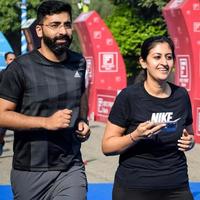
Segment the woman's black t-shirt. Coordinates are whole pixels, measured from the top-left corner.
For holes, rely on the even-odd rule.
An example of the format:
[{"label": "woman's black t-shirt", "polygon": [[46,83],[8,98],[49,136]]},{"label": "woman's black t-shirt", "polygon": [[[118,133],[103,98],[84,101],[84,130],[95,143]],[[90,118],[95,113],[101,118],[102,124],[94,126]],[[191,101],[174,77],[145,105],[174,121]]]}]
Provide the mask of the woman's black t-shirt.
[{"label": "woman's black t-shirt", "polygon": [[192,113],[190,100],[187,91],[183,88],[170,83],[172,91],[171,95],[167,98],[159,98],[149,95],[144,88],[144,83],[139,83],[126,88],[118,95],[110,113],[109,120],[110,122],[126,129],[125,135],[135,130],[139,124],[148,120],[152,120],[156,122],[177,121],[175,130],[168,131],[164,130],[149,138],[142,139],[136,142],[135,144],[120,155],[119,166],[116,173],[115,180],[117,182],[121,185],[127,188],[156,189],[178,188],[188,184],[188,180],[186,158],[183,152],[178,150],[177,141],[181,136],[184,128],[188,125],[192,124]]}]

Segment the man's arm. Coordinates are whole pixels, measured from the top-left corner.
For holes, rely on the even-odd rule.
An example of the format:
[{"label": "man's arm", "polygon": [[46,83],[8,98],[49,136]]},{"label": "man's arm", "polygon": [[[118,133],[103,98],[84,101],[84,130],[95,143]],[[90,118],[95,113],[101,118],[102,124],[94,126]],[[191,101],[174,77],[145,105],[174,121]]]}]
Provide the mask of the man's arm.
[{"label": "man's arm", "polygon": [[77,136],[81,142],[82,142],[86,141],[89,137],[90,135],[90,131],[89,124],[87,119],[88,111],[88,99],[87,93],[86,89],[81,98],[80,107],[80,112],[78,121],[77,126],[77,132],[76,130]]},{"label": "man's arm", "polygon": [[84,90],[86,91],[82,94],[81,98],[80,107],[80,111],[79,118],[86,121],[87,123],[88,108],[88,102],[87,89]]},{"label": "man's arm", "polygon": [[62,128],[66,128],[69,126],[71,118],[72,111],[67,109],[60,110],[56,112],[52,115],[48,117],[31,116],[27,116],[23,114],[18,113],[15,111],[16,107],[16,104],[10,101],[0,98],[0,127],[2,127],[12,129],[29,129],[42,128],[50,130],[56,130]]}]

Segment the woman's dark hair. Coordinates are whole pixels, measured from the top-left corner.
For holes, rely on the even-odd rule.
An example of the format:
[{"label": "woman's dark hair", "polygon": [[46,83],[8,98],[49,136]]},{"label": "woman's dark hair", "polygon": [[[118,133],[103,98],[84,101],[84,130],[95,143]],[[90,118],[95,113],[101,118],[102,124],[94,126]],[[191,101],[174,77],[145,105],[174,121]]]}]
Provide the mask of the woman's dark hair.
[{"label": "woman's dark hair", "polygon": [[148,38],[143,42],[143,43],[141,47],[141,53],[140,55],[143,60],[146,61],[146,59],[151,49],[155,47],[158,43],[168,43],[169,46],[172,52],[172,56],[174,60],[175,58],[174,45],[173,41],[169,38],[165,36],[156,36]]},{"label": "woman's dark hair", "polygon": [[[141,52],[140,56],[145,62],[146,60],[148,55],[151,49],[155,47],[158,43],[167,43],[169,46],[172,52],[172,56],[175,61],[175,49],[173,41],[169,38],[165,36],[152,36],[154,37],[147,38],[143,43],[141,47]],[[147,77],[147,74],[146,69],[142,69],[144,70],[141,70],[137,77],[136,76],[135,83],[143,81],[145,81]]]},{"label": "woman's dark hair", "polygon": [[38,8],[37,13],[37,24],[39,24],[43,23],[43,20],[45,16],[49,15],[58,14],[62,12],[67,12],[69,14],[71,21],[72,19],[72,9],[70,4],[60,1],[52,0],[48,0],[50,1],[46,1],[42,2]]}]

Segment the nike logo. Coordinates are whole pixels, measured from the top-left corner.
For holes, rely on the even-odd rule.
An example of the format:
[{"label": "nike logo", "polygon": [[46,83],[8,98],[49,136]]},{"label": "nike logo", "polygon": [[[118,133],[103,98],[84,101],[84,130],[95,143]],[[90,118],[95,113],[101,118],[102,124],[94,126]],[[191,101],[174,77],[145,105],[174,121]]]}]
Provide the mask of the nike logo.
[{"label": "nike logo", "polygon": [[156,122],[165,122],[173,120],[172,119],[173,113],[171,112],[163,112],[159,113],[152,113],[151,120],[151,121]]}]

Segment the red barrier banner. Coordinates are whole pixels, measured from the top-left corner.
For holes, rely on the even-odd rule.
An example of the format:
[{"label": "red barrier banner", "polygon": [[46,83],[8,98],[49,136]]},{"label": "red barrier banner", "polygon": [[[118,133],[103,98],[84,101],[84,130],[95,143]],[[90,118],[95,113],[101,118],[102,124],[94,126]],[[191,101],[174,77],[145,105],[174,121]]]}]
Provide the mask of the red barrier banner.
[{"label": "red barrier banner", "polygon": [[194,119],[194,123],[195,137],[196,141],[200,143],[200,122],[199,118],[200,100],[200,89],[199,85],[200,77],[200,0],[172,0],[163,8],[163,14],[166,21],[169,33],[175,44],[176,58],[175,78],[175,82],[179,85],[185,87],[188,91],[191,99]]},{"label": "red barrier banner", "polygon": [[115,90],[97,90],[96,99],[97,99],[96,106],[96,120],[104,122],[106,121],[111,109],[114,102],[115,98],[117,94],[117,91]]},{"label": "red barrier banner", "polygon": [[[86,59],[87,63],[87,76],[89,84],[88,88],[89,92],[89,119],[101,121],[106,121],[110,110],[109,106],[113,103],[118,92],[120,90],[126,86],[126,68],[121,54],[117,44],[110,31],[104,22],[96,11],[91,11],[87,13],[81,13],[78,17],[74,22],[74,26],[79,38],[83,53]],[[109,96],[110,92],[113,95]]]}]

